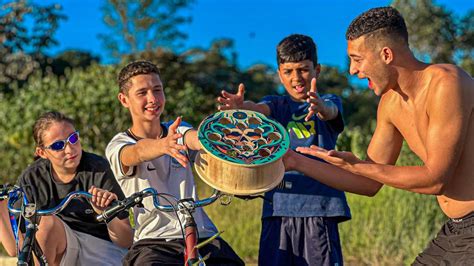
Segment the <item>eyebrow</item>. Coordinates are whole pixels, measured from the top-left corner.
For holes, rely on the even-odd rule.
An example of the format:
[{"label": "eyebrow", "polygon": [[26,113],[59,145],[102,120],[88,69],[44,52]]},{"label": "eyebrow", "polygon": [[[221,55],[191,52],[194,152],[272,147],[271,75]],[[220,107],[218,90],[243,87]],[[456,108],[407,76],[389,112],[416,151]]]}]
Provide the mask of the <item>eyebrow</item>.
[{"label": "eyebrow", "polygon": [[347,56],[352,57],[362,58],[362,56],[355,54],[350,54]]},{"label": "eyebrow", "polygon": [[306,65],[296,65],[298,66],[290,67],[282,67],[283,70],[287,70],[300,69],[310,68],[310,66]]}]

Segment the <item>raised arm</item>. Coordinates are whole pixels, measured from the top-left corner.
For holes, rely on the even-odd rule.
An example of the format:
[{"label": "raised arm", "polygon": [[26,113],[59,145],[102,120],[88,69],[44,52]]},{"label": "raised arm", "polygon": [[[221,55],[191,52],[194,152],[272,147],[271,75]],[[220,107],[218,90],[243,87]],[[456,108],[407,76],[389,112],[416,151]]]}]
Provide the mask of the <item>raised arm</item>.
[{"label": "raised arm", "polygon": [[[339,190],[362,195],[373,196],[378,192],[382,185],[380,183],[362,176],[356,175],[333,165],[321,162],[307,157],[293,151],[289,150],[284,158],[285,167],[287,171],[294,170],[303,173],[303,174],[329,186]],[[306,149],[311,152],[311,148],[298,148],[298,150]]]},{"label": "raised arm", "polygon": [[120,154],[120,161],[125,172],[127,172],[128,168],[139,164],[162,156],[166,154],[175,158],[183,167],[187,167],[188,160],[186,156],[180,153],[181,150],[186,150],[186,146],[178,144],[177,141],[183,134],[177,133],[177,129],[182,120],[179,116],[168,129],[168,135],[163,138],[150,139],[148,138],[138,140],[136,144],[132,145],[128,145],[123,148]]},{"label": "raised arm", "polygon": [[[429,121],[426,131],[425,148],[425,156],[421,155],[424,165],[420,166],[387,166],[383,165],[367,166],[358,166],[354,169],[359,173],[394,187],[420,193],[438,195],[443,194],[445,186],[449,183],[455,172],[463,150],[472,111],[472,100],[473,80],[463,72],[451,70],[449,74],[445,73],[436,73],[437,79],[433,79],[431,89],[427,92],[426,111]],[[382,151],[382,146],[372,150]]]},{"label": "raised arm", "polygon": [[[419,193],[439,195],[443,193],[445,187],[450,181],[456,169],[463,150],[463,144],[466,138],[472,110],[472,96],[473,81],[468,75],[461,71],[449,75],[438,73],[438,78],[432,86],[426,99],[426,114],[429,118],[429,124],[426,129],[426,136],[424,142],[425,153],[420,156],[425,164],[421,166],[393,166],[398,155],[402,142],[401,136],[390,121],[388,113],[394,110],[385,109],[378,112],[378,123],[376,131],[369,146],[368,155],[371,163],[348,159],[343,153],[334,151],[324,152],[315,152],[314,155],[355,174],[364,176],[390,186]],[[409,136],[413,139],[418,136]]]},{"label": "raised arm", "polygon": [[218,109],[220,110],[241,109],[254,111],[259,112],[267,116],[271,115],[270,109],[267,104],[259,103],[255,103],[251,101],[244,101],[245,87],[243,83],[239,84],[237,93],[233,94],[223,90],[220,97],[217,98],[217,102],[219,103]]},{"label": "raised arm", "polygon": [[305,175],[309,176],[325,184],[337,189],[353,193],[371,196],[375,195],[383,185],[381,182],[371,179],[361,174],[357,174],[354,169],[356,165],[374,165],[374,161],[380,164],[395,164],[395,163],[400,152],[403,141],[403,137],[382,113],[379,105],[378,114],[378,121],[376,129],[369,146],[368,157],[365,161],[356,157],[353,153],[344,151],[327,150],[313,145],[310,147],[298,147],[296,151],[306,154],[312,155],[324,160],[332,165],[327,164],[307,158],[301,160],[311,160],[305,166],[311,166],[307,169],[301,169],[303,164],[297,166],[298,171],[304,171]]}]

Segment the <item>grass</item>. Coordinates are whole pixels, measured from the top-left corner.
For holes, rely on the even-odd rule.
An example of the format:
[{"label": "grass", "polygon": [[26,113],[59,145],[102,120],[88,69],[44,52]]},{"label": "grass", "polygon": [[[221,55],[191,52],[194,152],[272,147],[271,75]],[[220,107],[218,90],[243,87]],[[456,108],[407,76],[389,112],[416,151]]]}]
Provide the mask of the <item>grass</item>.
[{"label": "grass", "polygon": [[[216,225],[220,231],[224,231],[221,237],[232,246],[239,256],[244,259],[247,264],[255,264],[257,261],[259,240],[261,227],[260,219],[261,215],[262,199],[244,200],[233,197],[232,196],[230,204],[226,205],[219,204],[219,201],[211,205],[205,207],[205,211]],[[212,189],[203,183],[198,181],[198,190],[201,198],[208,196],[212,193]]]},{"label": "grass", "polygon": [[[446,219],[438,207],[434,196],[421,195],[385,187],[375,197],[371,198],[351,194],[347,194],[352,213],[352,220],[340,224],[341,241],[345,260],[347,265],[406,265],[411,264],[418,253],[424,249],[430,239],[434,237],[441,225]],[[205,208],[205,210],[220,230],[225,230],[222,236],[249,265],[257,262],[259,235],[260,231],[261,199],[246,201],[234,198],[229,206],[223,206],[216,203]],[[198,190],[201,197],[211,194],[210,188],[198,181]]]}]

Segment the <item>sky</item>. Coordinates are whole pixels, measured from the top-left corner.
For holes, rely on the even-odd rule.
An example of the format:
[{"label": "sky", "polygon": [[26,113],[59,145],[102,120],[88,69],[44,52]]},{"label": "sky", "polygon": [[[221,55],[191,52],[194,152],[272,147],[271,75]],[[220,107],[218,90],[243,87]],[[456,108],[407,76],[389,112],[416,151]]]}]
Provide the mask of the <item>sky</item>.
[{"label": "sky", "polygon": [[[389,5],[391,1],[375,0],[275,0],[196,0],[189,9],[192,19],[191,23],[182,27],[188,38],[185,42],[185,48],[197,47],[208,48],[213,40],[221,38],[229,38],[234,40],[235,49],[238,55],[238,65],[243,69],[258,63],[263,63],[276,67],[276,44],[288,34],[297,33],[309,35],[314,39],[318,47],[318,54],[320,63],[346,69],[347,62],[345,32],[347,27],[354,18],[370,8]],[[101,33],[107,33],[107,28],[102,21],[103,14],[100,8],[103,4],[104,0],[37,0],[38,3],[47,3],[60,2],[63,7],[63,13],[69,18],[62,22],[54,37],[61,43],[48,51],[53,54],[69,49],[77,49],[89,51],[96,55],[101,56],[103,63],[108,61],[102,44],[97,35]],[[474,0],[438,0],[435,2],[447,7],[457,15],[465,15],[468,10],[474,8]]]}]

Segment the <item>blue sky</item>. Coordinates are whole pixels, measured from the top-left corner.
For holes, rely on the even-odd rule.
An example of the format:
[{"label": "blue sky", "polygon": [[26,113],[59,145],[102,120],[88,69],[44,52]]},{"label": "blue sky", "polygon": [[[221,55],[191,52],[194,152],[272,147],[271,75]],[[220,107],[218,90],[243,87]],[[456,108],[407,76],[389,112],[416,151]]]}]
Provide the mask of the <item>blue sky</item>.
[{"label": "blue sky", "polygon": [[[373,0],[306,0],[208,0],[196,0],[189,10],[193,20],[190,24],[183,27],[184,31],[188,34],[188,38],[185,42],[185,48],[196,47],[208,48],[212,40],[224,37],[233,39],[238,56],[239,67],[246,68],[257,63],[265,63],[275,67],[275,46],[284,37],[293,33],[301,33],[313,37],[317,44],[320,63],[345,68],[347,59],[346,50],[345,31],[352,19],[369,8],[388,5],[391,1]],[[100,33],[105,33],[107,29],[102,20],[102,13],[100,9],[104,1],[96,0],[65,0],[59,1],[47,0],[37,1],[39,3],[60,2],[63,7],[63,13],[69,18],[62,22],[55,36],[60,44],[49,51],[53,54],[68,49],[77,49],[86,50],[102,57],[103,61],[107,61],[101,41],[96,37]],[[474,8],[474,1],[466,0],[439,0],[435,2],[444,5],[458,15],[465,15],[468,10]]]}]

